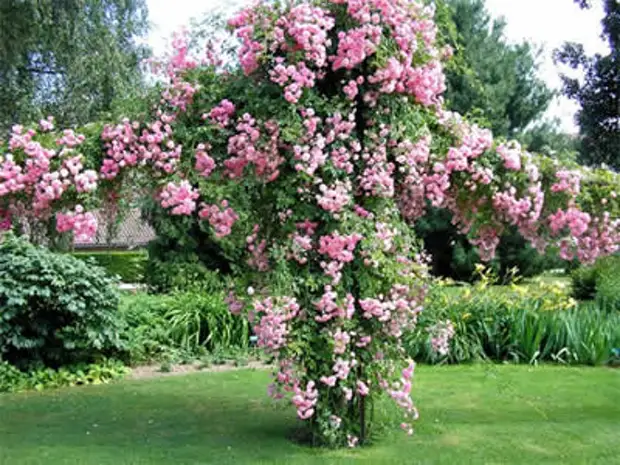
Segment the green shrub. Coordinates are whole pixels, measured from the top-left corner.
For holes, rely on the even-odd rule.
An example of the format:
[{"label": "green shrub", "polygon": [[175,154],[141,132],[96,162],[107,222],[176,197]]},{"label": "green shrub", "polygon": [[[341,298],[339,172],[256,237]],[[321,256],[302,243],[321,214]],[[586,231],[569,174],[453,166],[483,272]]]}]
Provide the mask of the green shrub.
[{"label": "green shrub", "polygon": [[[416,222],[415,229],[418,236],[423,240],[425,248],[431,258],[431,268],[433,275],[465,282],[474,282],[478,277],[476,271],[476,265],[481,263],[477,249],[468,241],[465,235],[460,234],[457,227],[452,224],[452,215],[447,209],[429,208],[426,214]],[[511,277],[513,269],[518,269],[519,276],[526,277],[535,276],[546,270],[565,267],[565,264],[555,255],[538,253],[517,231],[513,226],[506,229],[501,238],[496,255],[489,265],[503,280],[507,280]]]},{"label": "green shrub", "polygon": [[573,292],[574,297],[580,300],[590,300],[595,299],[605,307],[609,309],[620,308],[620,256],[616,255],[601,259],[591,266],[584,266],[576,269],[571,273]]},{"label": "green shrub", "polygon": [[612,309],[620,309],[620,256],[608,257],[600,261],[597,265],[598,270],[596,284],[596,299],[600,304]]},{"label": "green shrub", "polygon": [[214,292],[221,291],[224,286],[222,278],[218,272],[207,268],[197,260],[193,261],[162,261],[155,259],[149,259],[146,269],[145,276],[145,282],[151,292],[160,293],[181,292],[195,290],[201,290],[205,292]]},{"label": "green shrub", "polygon": [[139,293],[134,295],[123,295],[119,309],[121,316],[125,323],[122,336],[126,349],[126,361],[132,365],[157,361],[167,357],[175,352],[175,343],[171,336],[170,326],[164,317],[167,307],[168,297],[164,296],[143,294]]},{"label": "green shrub", "polygon": [[23,239],[7,236],[0,245],[0,357],[21,369],[37,363],[47,367],[57,367],[82,362],[91,362],[102,356],[112,354],[122,349],[119,333],[121,322],[118,312],[118,297],[115,281],[106,275],[103,269],[91,265],[68,255],[53,253],[46,249],[33,246]]},{"label": "green shrub", "polygon": [[0,361],[0,392],[15,392],[29,390],[41,390],[69,386],[96,384],[104,384],[122,377],[129,371],[122,363],[114,360],[105,360],[96,364],[79,364],[57,369],[45,368],[34,370],[30,372],[23,372],[6,362]]},{"label": "green shrub", "polygon": [[99,363],[89,364],[79,364],[66,367],[62,367],[57,370],[47,368],[28,373],[27,388],[39,390],[69,386],[99,384],[104,384],[123,377],[129,371],[122,362],[112,360],[107,360]]},{"label": "green shrub", "polygon": [[72,254],[73,256],[82,260],[94,260],[95,264],[105,269],[110,276],[119,276],[121,280],[126,283],[140,283],[144,278],[145,268],[148,258],[146,251],[103,251],[91,252],[79,251]]},{"label": "green shrub", "polygon": [[576,269],[571,273],[572,291],[574,298],[581,300],[590,300],[595,297],[596,293],[597,269],[593,266],[583,266]]}]

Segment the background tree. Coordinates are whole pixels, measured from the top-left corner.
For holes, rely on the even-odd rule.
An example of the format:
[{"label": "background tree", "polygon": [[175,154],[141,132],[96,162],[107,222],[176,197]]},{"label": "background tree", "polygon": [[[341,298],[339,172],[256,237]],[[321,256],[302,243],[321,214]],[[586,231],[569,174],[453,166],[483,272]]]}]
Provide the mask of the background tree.
[{"label": "background tree", "polygon": [[[555,61],[585,72],[583,82],[574,77],[562,76],[564,84],[563,90],[565,95],[579,103],[580,107],[576,117],[580,130],[581,138],[579,158],[582,163],[593,165],[604,163],[615,169],[620,169],[620,3],[616,0],[603,0],[605,16],[602,21],[603,30],[602,37],[608,44],[610,51],[607,55],[596,54],[591,57],[586,56],[583,45],[574,43],[567,43],[555,53]],[[590,8],[591,2],[582,0],[575,0],[583,8]]]},{"label": "background tree", "polygon": [[97,120],[104,113],[112,111],[116,102],[131,95],[140,82],[139,65],[148,50],[138,42],[147,30],[147,10],[144,0],[6,0],[0,3],[0,132],[18,122],[26,122],[51,114],[63,125],[75,125]]},{"label": "background tree", "polygon": [[558,120],[549,121],[545,120],[530,127],[518,137],[528,150],[532,152],[541,154],[564,161],[576,161],[579,144],[579,140],[578,135],[570,134],[563,132],[558,128],[560,124]]}]

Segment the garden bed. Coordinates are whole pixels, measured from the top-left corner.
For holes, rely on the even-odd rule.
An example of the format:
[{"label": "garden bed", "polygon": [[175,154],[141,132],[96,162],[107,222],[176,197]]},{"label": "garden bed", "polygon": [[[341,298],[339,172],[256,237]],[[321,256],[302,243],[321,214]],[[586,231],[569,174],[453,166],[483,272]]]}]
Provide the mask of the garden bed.
[{"label": "garden bed", "polygon": [[127,379],[148,379],[166,376],[174,376],[191,374],[201,372],[215,372],[215,373],[247,369],[267,369],[272,367],[259,361],[249,361],[246,365],[242,366],[231,363],[227,363],[219,365],[212,365],[205,368],[204,363],[199,362],[188,364],[178,364],[170,365],[168,369],[162,370],[162,364],[156,364],[140,366],[133,368],[127,376]]}]

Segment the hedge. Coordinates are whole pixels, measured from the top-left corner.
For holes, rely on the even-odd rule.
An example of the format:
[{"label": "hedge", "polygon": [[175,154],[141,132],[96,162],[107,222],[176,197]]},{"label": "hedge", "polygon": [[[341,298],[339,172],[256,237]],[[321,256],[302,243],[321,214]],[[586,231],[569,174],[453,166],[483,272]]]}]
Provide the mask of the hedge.
[{"label": "hedge", "polygon": [[135,283],[142,282],[148,257],[147,253],[141,249],[137,251],[83,251],[71,253],[72,255],[81,260],[94,260],[96,264],[104,268],[109,275],[118,275],[123,282],[130,283]]}]

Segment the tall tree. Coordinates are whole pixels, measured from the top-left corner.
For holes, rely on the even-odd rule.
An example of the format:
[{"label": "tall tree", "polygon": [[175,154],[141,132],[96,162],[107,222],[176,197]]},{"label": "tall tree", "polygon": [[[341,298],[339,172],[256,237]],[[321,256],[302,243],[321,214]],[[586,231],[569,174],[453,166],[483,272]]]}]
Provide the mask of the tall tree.
[{"label": "tall tree", "polygon": [[[538,76],[538,51],[530,43],[509,44],[504,35],[506,23],[503,19],[492,19],[486,9],[484,0],[446,0],[445,5],[448,9],[449,15],[444,24],[444,32],[455,51],[455,66],[447,72],[448,86],[446,97],[450,108],[464,114],[479,112],[496,135],[506,137],[518,135],[532,122],[540,118],[546,110],[553,96],[552,92]],[[457,34],[451,34],[447,31],[452,21]]]},{"label": "tall tree", "polygon": [[[615,169],[620,169],[620,2],[616,0],[602,0],[605,14],[602,23],[602,37],[608,44],[610,51],[608,55],[596,54],[590,57],[586,55],[583,45],[574,43],[567,43],[555,53],[555,61],[568,65],[574,69],[581,69],[584,73],[583,81],[566,75],[562,76],[564,84],[563,88],[565,95],[579,103],[581,107],[576,116],[581,136],[580,159],[584,164],[593,165],[604,163]],[[575,0],[583,8],[591,8],[591,1]]]},{"label": "tall tree", "polygon": [[578,135],[566,133],[561,131],[560,126],[560,122],[557,120],[546,120],[536,124],[529,128],[519,136],[519,139],[530,152],[541,154],[563,161],[576,161],[577,154],[579,143]]},{"label": "tall tree", "polygon": [[72,125],[85,123],[112,109],[114,102],[136,86],[140,79],[139,65],[147,50],[139,43],[139,39],[147,30],[147,10],[144,0],[3,0],[0,4],[0,130],[4,130],[12,124],[31,120],[52,113],[62,125]]}]

